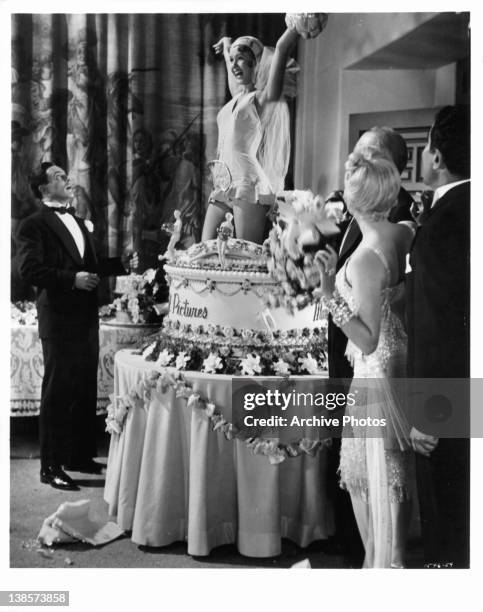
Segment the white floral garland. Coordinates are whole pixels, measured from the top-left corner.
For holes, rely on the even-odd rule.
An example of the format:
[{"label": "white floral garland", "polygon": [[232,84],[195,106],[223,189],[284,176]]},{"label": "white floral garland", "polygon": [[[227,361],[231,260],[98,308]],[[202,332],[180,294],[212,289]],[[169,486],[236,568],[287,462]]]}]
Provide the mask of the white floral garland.
[{"label": "white floral garland", "polygon": [[121,435],[129,409],[137,407],[143,408],[150,400],[153,391],[164,393],[170,388],[175,389],[176,397],[186,399],[188,407],[202,409],[211,422],[213,431],[221,431],[227,440],[239,439],[243,441],[253,454],[266,456],[271,464],[279,464],[287,458],[297,457],[303,454],[314,456],[323,448],[329,447],[332,443],[332,439],[320,440],[313,440],[306,438],[288,444],[280,443],[273,439],[268,439],[260,437],[251,437],[232,423],[227,421],[214,403],[194,392],[191,383],[185,379],[184,375],[179,371],[171,372],[166,367],[144,373],[140,380],[123,396],[110,396],[111,403],[107,406],[106,431],[112,434]]},{"label": "white floral garland", "polygon": [[35,302],[25,301],[19,301],[11,304],[11,320],[13,324],[20,325],[26,325],[28,326],[37,324],[37,311]]}]

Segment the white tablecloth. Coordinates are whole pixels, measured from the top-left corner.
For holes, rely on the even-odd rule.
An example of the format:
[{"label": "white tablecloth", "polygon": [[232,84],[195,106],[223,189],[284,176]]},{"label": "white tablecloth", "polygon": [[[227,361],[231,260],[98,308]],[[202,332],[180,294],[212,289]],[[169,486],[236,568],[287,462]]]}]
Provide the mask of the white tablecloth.
[{"label": "white tablecloth", "polygon": [[[332,509],[326,498],[326,464],[327,452],[325,448],[314,457],[302,455],[272,466],[266,456],[254,455],[241,440],[226,440],[222,433],[212,431],[211,424],[203,410],[188,407],[185,399],[177,398],[171,388],[165,393],[154,391],[147,406],[129,409],[122,433],[112,435],[106,479],[105,496],[110,512],[124,531],[132,530],[132,540],[137,544],[159,547],[186,540],[190,555],[207,555],[214,547],[235,542],[241,554],[252,557],[269,557],[281,553],[281,538],[286,537],[305,547],[313,541],[332,536],[334,524]],[[231,421],[231,377],[190,372],[185,376],[193,385],[193,389],[223,409],[223,416]],[[116,354],[114,384],[116,396],[125,395],[154,365],[124,349]]]},{"label": "white tablecloth", "polygon": [[[16,325],[11,327],[11,397],[10,408],[12,416],[33,416],[39,413],[42,380],[44,371],[42,349],[37,325]],[[149,333],[153,333],[158,328],[146,326],[120,325],[113,322],[109,324],[101,324],[99,338],[100,343],[98,377],[98,398],[97,407],[99,412],[103,412],[109,401],[109,395],[113,392],[114,366],[114,355],[121,348],[133,345],[138,339]]]}]

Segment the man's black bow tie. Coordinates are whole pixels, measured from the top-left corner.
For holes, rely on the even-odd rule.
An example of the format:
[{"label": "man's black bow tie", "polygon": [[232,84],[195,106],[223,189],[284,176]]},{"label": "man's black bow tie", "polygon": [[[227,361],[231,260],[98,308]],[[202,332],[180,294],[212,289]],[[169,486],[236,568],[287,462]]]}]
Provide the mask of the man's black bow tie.
[{"label": "man's black bow tie", "polygon": [[75,208],[71,206],[62,207],[60,206],[49,206],[48,209],[54,212],[61,214],[69,214],[74,215],[75,213]]},{"label": "man's black bow tie", "polygon": [[430,190],[425,190],[421,192],[421,201],[425,209],[430,209],[433,201],[434,195],[434,191]]},{"label": "man's black bow tie", "polygon": [[430,215],[434,196],[434,191],[430,190],[426,190],[421,193],[421,203],[422,207],[421,212],[418,219],[418,224],[423,225],[427,220]]}]

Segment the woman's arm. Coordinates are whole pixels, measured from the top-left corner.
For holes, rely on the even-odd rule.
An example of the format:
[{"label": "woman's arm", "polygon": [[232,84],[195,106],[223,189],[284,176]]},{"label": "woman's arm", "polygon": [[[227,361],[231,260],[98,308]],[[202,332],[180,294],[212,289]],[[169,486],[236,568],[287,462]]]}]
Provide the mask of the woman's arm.
[{"label": "woman's arm", "polygon": [[258,99],[261,106],[268,102],[276,102],[281,98],[283,91],[283,84],[286,65],[290,53],[298,37],[298,33],[295,30],[287,29],[277,41],[271,64],[266,87],[259,95]]},{"label": "woman's arm", "polygon": [[228,37],[222,37],[217,43],[212,46],[216,54],[224,53],[223,55],[225,62],[227,73],[229,90],[232,96],[233,97],[239,93],[240,86],[236,82],[234,76],[231,71],[230,55],[229,53],[232,41],[232,38]]},{"label": "woman's arm", "polygon": [[[384,285],[386,272],[382,263],[376,255],[369,250],[365,250],[351,259],[350,273],[350,281],[352,285],[354,300],[358,307],[357,314],[340,327],[345,335],[365,354],[370,354],[377,348],[380,332],[381,291]],[[326,274],[325,270],[334,270],[337,259],[337,255],[334,250],[329,247],[325,253],[330,252],[330,258],[322,256],[317,259],[324,261],[326,267],[322,275],[323,286],[322,291],[324,297],[329,300],[334,296],[335,284],[335,276]]]}]

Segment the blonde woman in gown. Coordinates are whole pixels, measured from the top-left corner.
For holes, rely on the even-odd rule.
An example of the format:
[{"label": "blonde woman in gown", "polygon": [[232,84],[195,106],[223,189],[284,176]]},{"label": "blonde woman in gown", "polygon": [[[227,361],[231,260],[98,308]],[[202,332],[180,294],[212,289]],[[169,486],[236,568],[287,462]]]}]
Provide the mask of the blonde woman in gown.
[{"label": "blonde woman in gown", "polygon": [[354,366],[353,390],[358,388],[358,399],[355,406],[347,409],[346,416],[384,418],[387,424],[380,434],[368,427],[344,426],[340,462],[341,486],[349,491],[358,527],[365,549],[364,567],[403,567],[413,483],[412,453],[409,441],[409,426],[402,408],[401,397],[390,378],[405,378],[407,339],[403,323],[405,261],[415,229],[407,222],[392,225],[386,217],[395,204],[400,187],[400,176],[393,162],[378,156],[352,153],[347,161],[344,194],[349,209],[359,224],[363,236],[360,245],[335,276],[337,253],[329,247],[317,255],[321,267],[324,297],[335,322],[348,337],[347,356]]}]

